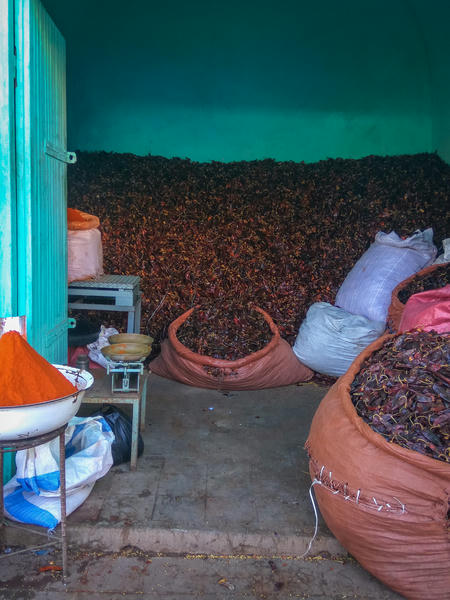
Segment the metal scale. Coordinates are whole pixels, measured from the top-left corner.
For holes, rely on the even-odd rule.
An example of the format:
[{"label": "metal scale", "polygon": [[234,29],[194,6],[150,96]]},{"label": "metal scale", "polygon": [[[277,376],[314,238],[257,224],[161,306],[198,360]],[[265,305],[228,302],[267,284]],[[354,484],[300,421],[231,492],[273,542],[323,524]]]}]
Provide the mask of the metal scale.
[{"label": "metal scale", "polygon": [[107,364],[107,375],[111,374],[112,388],[112,392],[139,392],[140,378],[144,371],[144,367],[143,363],[144,359],[132,361],[114,361],[110,358],[106,358]]},{"label": "metal scale", "polygon": [[139,392],[141,374],[143,376],[144,368],[143,362],[150,353],[153,338],[139,334],[118,334],[109,337],[110,345],[102,348],[101,351],[106,360],[107,368],[107,375],[111,374],[112,388],[112,392]]}]

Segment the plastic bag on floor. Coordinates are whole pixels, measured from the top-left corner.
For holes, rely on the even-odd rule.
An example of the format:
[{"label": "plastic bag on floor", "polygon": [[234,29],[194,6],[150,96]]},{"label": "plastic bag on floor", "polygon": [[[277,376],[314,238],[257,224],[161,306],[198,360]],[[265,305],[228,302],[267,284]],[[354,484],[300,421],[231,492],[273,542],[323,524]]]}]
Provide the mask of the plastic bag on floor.
[{"label": "plastic bag on floor", "polygon": [[[61,521],[60,502],[59,436],[49,442],[26,450],[18,451],[16,455],[17,473],[4,488],[5,513],[16,521],[33,524],[53,529]],[[66,511],[67,515],[80,506],[89,495],[96,481],[107,473],[113,464],[111,449],[114,436],[107,422],[102,417],[90,418],[73,417],[69,423],[65,433],[66,469]]]},{"label": "plastic bag on floor", "polygon": [[353,314],[362,315],[373,321],[386,321],[388,309],[391,301],[391,293],[397,285],[408,277],[430,264],[435,258],[437,250],[433,243],[433,230],[429,228],[423,232],[417,231],[411,236],[406,239],[402,239],[394,232],[387,234],[383,232],[378,232],[375,237],[375,241],[357,262],[344,281],[337,294],[335,305]]},{"label": "plastic bag on floor", "polygon": [[359,353],[380,336],[385,330],[384,322],[371,321],[362,316],[351,314],[344,310],[323,301],[312,305],[309,309],[305,319],[301,325],[293,350],[299,360],[313,370],[323,374],[338,377],[346,372]]},{"label": "plastic bag on floor", "polygon": [[[131,458],[132,434],[132,421],[125,413],[116,406],[107,405],[101,407],[100,411],[95,412],[90,416],[99,416],[103,417],[110,427],[115,437],[114,441],[111,448],[114,466],[122,463],[129,462]],[[144,448],[144,443],[141,435],[139,433],[138,438],[138,456],[142,455]]]}]

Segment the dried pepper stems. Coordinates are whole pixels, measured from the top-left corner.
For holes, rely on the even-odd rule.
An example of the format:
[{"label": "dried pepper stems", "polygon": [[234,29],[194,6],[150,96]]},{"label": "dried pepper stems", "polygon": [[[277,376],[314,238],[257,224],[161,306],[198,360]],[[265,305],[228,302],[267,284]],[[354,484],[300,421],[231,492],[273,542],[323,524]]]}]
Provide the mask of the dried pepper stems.
[{"label": "dried pepper stems", "polygon": [[178,330],[177,335],[179,341],[194,352],[215,358],[233,361],[242,358],[263,348],[268,344],[272,336],[270,328],[262,314],[256,311],[252,305],[229,300],[225,302],[217,301],[198,307]]},{"label": "dried pepper stems", "polygon": [[[377,231],[395,231],[405,237],[418,228],[434,227],[436,245],[446,236],[446,208],[450,190],[450,166],[433,153],[388,157],[371,156],[356,160],[330,159],[311,164],[265,160],[229,163],[197,163],[187,160],[127,154],[78,152],[78,162],[69,169],[69,206],[99,217],[103,243],[105,272],[140,275],[143,294],[142,331],[155,337],[155,349],[172,321],[193,306],[218,299],[225,306],[226,298],[237,298],[261,307],[275,320],[282,337],[292,344],[308,308],[316,301],[334,302],[337,290],[355,263],[372,242]],[[124,326],[119,313],[109,313],[107,323],[122,330]]]},{"label": "dried pepper stems", "polygon": [[363,363],[362,367],[351,386],[351,398],[359,416],[388,441],[441,461],[450,462],[450,369],[449,365],[450,351],[450,336],[418,330],[414,330],[389,339]]},{"label": "dried pepper stems", "polygon": [[418,275],[412,279],[409,283],[398,292],[398,298],[404,305],[411,296],[417,293],[444,287],[450,283],[450,263],[446,263],[436,267],[436,269],[425,275]]}]

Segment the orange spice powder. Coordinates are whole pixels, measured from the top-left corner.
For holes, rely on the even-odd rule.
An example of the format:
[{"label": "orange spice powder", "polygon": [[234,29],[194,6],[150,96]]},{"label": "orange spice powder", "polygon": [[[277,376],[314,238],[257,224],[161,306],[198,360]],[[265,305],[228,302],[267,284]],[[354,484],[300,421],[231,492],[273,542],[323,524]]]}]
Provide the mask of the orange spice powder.
[{"label": "orange spice powder", "polygon": [[85,217],[84,217],[82,212],[77,209],[67,208],[67,217],[68,221],[76,221],[81,222],[85,221]]},{"label": "orange spice powder", "polygon": [[25,339],[16,331],[12,331],[0,336],[0,406],[14,406],[39,403],[67,396],[75,393],[77,389],[58,370],[31,347]]}]

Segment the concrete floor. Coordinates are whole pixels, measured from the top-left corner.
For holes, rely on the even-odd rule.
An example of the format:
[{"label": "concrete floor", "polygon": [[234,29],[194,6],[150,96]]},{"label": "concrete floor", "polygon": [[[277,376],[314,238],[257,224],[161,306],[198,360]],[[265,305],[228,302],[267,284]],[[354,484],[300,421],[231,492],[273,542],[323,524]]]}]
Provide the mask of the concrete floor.
[{"label": "concrete floor", "polygon": [[195,600],[237,600],[246,599],[285,600],[294,598],[306,600],[400,600],[399,596],[388,590],[353,561],[341,558],[331,559],[316,557],[305,560],[295,560],[291,558],[209,557],[190,555],[185,557],[155,556],[132,548],[128,548],[119,553],[106,553],[78,550],[70,553],[70,573],[65,585],[61,580],[60,573],[47,570],[55,561],[58,565],[58,555],[15,555],[0,561],[0,600],[117,600],[125,598],[129,600]]},{"label": "concrete floor", "polygon": [[[309,495],[310,482],[307,456],[303,448],[314,413],[327,388],[311,383],[270,390],[246,392],[225,392],[197,389],[152,375],[149,382],[146,429],[143,435],[145,449],[138,461],[138,471],[130,472],[128,464],[118,465],[97,483],[87,501],[67,518],[70,548],[86,548],[107,560],[102,553],[121,552],[125,548],[136,548],[159,558],[177,561],[187,554],[231,562],[231,578],[245,583],[248,594],[259,564],[281,560],[298,572],[300,560],[307,550],[315,528],[315,518]],[[310,598],[398,598],[358,566],[353,584],[351,574],[346,575],[339,591],[339,578],[330,579],[334,592],[326,595],[313,585],[299,587],[299,593],[316,595],[284,596]],[[331,559],[346,557],[346,552],[319,518],[318,533],[307,556]],[[223,585],[215,586],[214,592],[203,590],[170,597],[221,597]],[[26,536],[7,527],[7,542],[11,547],[25,543]],[[122,568],[131,570],[124,580],[123,596],[130,591],[126,580],[132,572],[132,565],[123,563]],[[304,561],[313,583],[317,563]],[[317,581],[326,582],[328,572],[317,566]],[[11,555],[8,570],[23,568],[22,559],[16,563]],[[72,570],[71,583],[81,592],[80,584]],[[96,408],[86,404],[81,412],[86,415]],[[5,581],[3,564],[0,560],[0,581]],[[47,559],[35,554],[34,561]],[[249,559],[237,563],[239,557]]]},{"label": "concrete floor", "polygon": [[[327,389],[311,384],[251,392],[222,392],[193,388],[152,375],[149,382],[147,409],[147,426],[143,435],[145,451],[138,461],[138,470],[131,474],[127,465],[116,466],[97,484],[91,496],[69,519],[70,532],[78,544],[98,542],[99,546],[117,550],[128,543],[146,550],[222,553],[276,553],[303,554],[314,531],[315,520],[308,492],[310,482],[307,457],[303,447],[314,412]],[[342,549],[321,522],[316,549],[337,552]]]}]

